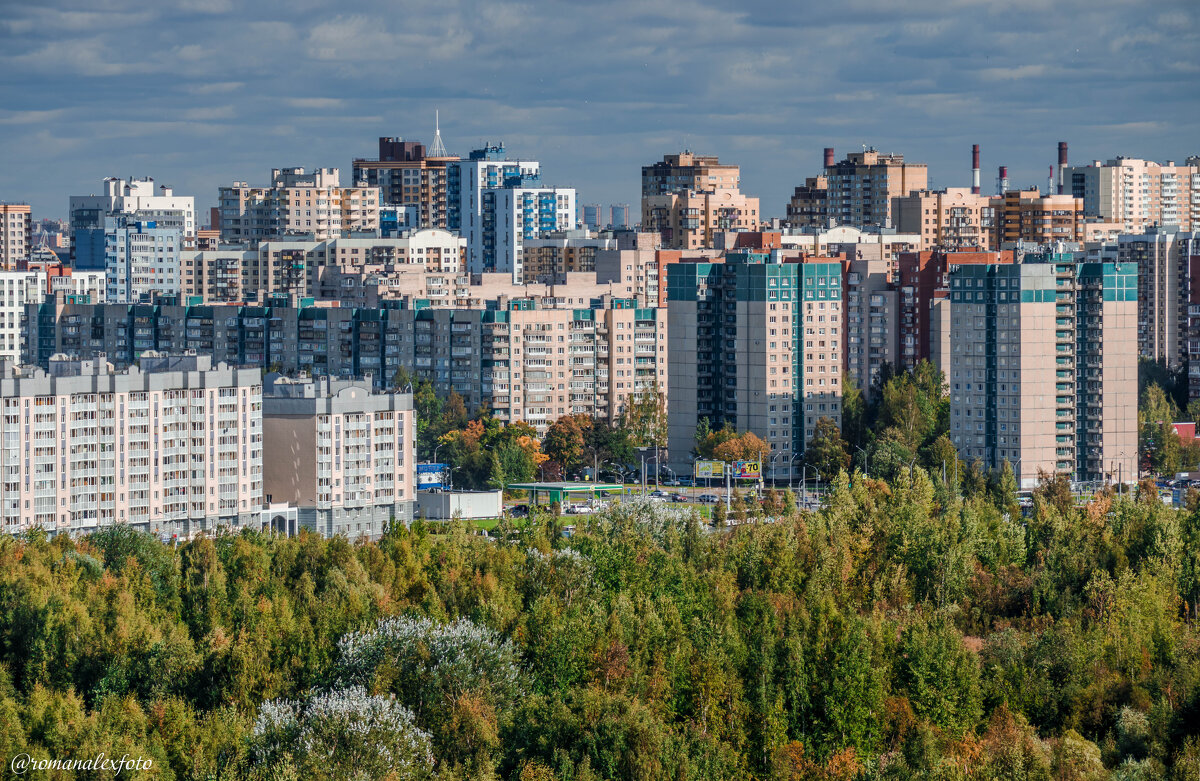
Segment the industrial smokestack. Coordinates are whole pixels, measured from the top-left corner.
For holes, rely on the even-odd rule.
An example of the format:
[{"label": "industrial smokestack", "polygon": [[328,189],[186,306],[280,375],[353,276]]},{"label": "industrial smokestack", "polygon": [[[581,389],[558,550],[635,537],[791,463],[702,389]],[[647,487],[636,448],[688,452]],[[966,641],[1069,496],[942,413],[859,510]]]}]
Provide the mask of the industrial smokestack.
[{"label": "industrial smokestack", "polygon": [[1068,147],[1067,142],[1058,142],[1058,174],[1057,191],[1059,195],[1064,194],[1064,188],[1065,170],[1068,164]]},{"label": "industrial smokestack", "polygon": [[1008,191],[1009,185],[1007,166],[999,166],[999,178],[998,180],[999,194],[1002,195]]},{"label": "industrial smokestack", "polygon": [[833,167],[835,164],[835,152],[834,148],[824,148],[824,164],[826,168]]},{"label": "industrial smokestack", "polygon": [[972,194],[980,194],[980,157],[979,144],[972,145]]}]

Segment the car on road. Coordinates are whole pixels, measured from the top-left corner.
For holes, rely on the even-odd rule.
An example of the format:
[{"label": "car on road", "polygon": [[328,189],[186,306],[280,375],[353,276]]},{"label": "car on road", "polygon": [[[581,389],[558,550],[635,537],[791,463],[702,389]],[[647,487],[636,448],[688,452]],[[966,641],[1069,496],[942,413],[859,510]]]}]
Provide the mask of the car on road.
[{"label": "car on road", "polygon": [[719,497],[714,494],[703,494],[698,497],[698,501],[702,503],[714,504],[719,501]]},{"label": "car on road", "polygon": [[692,500],[686,494],[680,493],[676,493],[671,496],[671,501],[678,503],[688,502]]},{"label": "car on road", "polygon": [[509,508],[509,514],[513,517],[528,518],[530,511],[529,506],[525,504],[518,504],[520,505],[515,505]]},{"label": "car on road", "polygon": [[668,492],[660,489],[650,492],[649,496],[653,498],[668,498],[671,494]]}]

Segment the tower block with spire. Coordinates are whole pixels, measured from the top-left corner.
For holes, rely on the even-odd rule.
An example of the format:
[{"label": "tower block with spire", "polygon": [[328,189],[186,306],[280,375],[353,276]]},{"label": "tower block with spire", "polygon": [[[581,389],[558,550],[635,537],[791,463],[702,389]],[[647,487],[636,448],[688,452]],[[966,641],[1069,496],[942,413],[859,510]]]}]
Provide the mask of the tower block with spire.
[{"label": "tower block with spire", "polygon": [[428,148],[419,141],[407,141],[400,137],[380,137],[378,159],[353,159],[353,177],[356,182],[362,181],[380,188],[381,205],[390,206],[416,207],[418,228],[448,228],[448,210],[451,206],[448,193],[451,188],[449,165],[460,160],[459,156],[448,152],[440,134],[440,113],[435,111],[435,134],[433,144]]}]

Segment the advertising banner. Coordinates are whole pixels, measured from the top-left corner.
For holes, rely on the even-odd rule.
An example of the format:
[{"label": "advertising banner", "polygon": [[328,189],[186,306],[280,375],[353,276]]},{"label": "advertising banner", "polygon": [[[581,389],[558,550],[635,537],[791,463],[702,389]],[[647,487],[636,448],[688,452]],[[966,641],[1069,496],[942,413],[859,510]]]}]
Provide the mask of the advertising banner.
[{"label": "advertising banner", "polygon": [[737,479],[754,480],[759,480],[761,477],[761,463],[758,461],[738,461],[733,463],[733,477]]},{"label": "advertising banner", "polygon": [[696,460],[694,466],[694,477],[698,479],[711,478],[724,478],[724,462],[720,461],[706,460]]},{"label": "advertising banner", "polygon": [[446,474],[449,465],[442,463],[416,464],[416,484],[417,490],[429,490],[445,488]]}]

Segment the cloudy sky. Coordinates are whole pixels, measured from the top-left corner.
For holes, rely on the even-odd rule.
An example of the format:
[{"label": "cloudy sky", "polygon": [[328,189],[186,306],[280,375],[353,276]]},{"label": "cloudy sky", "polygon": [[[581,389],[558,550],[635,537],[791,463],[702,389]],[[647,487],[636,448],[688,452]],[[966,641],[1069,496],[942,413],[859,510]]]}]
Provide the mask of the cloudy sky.
[{"label": "cloudy sky", "polygon": [[578,188],[580,202],[637,202],[641,166],[684,147],[742,165],[743,190],[761,196],[764,215],[781,215],[793,185],[818,172],[824,145],[843,153],[868,145],[928,163],[933,186],[969,185],[970,144],[982,144],[984,192],[994,188],[996,165],[1008,164],[1013,185],[1043,184],[1058,140],[1068,140],[1073,162],[1121,155],[1178,160],[1200,152],[1200,5],[1194,0],[904,0],[814,2],[685,0],[420,2],[285,0],[40,0],[0,2],[0,200],[29,201],[37,216],[65,216],[69,195],[95,192],[103,176],[151,176],[211,206],[219,185],[235,180],[264,183],[272,166],[341,167],[346,177],[353,156],[374,157],[380,134],[431,142],[434,110],[440,108],[443,137],[451,151],[464,154],[484,140],[503,140],[511,154],[542,161],[545,182]]}]

